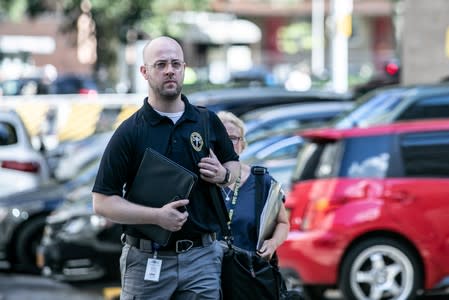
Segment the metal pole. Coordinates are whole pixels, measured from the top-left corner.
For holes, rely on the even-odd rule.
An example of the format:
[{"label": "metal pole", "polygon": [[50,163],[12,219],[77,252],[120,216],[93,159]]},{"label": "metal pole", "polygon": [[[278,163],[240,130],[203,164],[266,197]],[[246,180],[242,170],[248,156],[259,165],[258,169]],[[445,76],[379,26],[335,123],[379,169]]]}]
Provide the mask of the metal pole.
[{"label": "metal pole", "polygon": [[325,9],[324,0],[312,0],[312,46],[311,69],[313,74],[319,77],[323,75],[325,68],[325,63],[324,30],[324,25]]},{"label": "metal pole", "polygon": [[332,39],[332,81],[333,89],[337,92],[346,92],[348,89],[348,38],[351,34],[351,27],[352,29],[351,18],[353,4],[353,0],[331,0],[331,9],[333,18],[334,32]]}]

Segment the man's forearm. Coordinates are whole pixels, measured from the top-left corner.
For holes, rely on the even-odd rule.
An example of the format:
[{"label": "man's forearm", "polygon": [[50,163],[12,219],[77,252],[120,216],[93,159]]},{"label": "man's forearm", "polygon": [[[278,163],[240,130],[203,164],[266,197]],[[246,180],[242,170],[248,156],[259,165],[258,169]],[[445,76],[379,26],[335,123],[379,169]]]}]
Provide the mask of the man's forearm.
[{"label": "man's forearm", "polygon": [[158,224],[158,219],[157,209],[136,204],[116,195],[112,196],[108,196],[97,193],[93,193],[93,208],[95,213],[105,217],[116,223],[127,224]]}]

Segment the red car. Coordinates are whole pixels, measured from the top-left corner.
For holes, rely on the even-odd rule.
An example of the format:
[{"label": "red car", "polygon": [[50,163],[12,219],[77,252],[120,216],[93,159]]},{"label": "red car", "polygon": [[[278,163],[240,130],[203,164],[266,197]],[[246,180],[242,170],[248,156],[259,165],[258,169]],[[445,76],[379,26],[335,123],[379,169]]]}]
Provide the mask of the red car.
[{"label": "red car", "polygon": [[382,300],[387,299],[412,300],[420,293],[433,289],[445,288],[449,283],[449,119],[397,123],[367,128],[340,129],[319,129],[302,132],[306,142],[299,155],[291,190],[285,203],[290,213],[291,229],[287,240],[278,249],[280,264],[286,273],[297,275],[309,299],[319,300],[327,287],[339,288],[345,300],[356,299]]}]

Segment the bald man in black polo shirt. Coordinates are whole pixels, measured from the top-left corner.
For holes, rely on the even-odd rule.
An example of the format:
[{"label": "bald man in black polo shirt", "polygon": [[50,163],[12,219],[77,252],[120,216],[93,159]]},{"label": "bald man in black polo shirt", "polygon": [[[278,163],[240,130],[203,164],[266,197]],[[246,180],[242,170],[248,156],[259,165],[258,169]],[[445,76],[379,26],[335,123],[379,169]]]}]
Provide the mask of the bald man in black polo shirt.
[{"label": "bald man in black polo shirt", "polygon": [[[219,225],[209,192],[209,184],[230,185],[238,171],[238,157],[223,125],[215,114],[209,111],[209,149],[204,145],[205,129],[199,109],[189,103],[187,98],[181,94],[185,68],[184,56],[181,46],[170,37],[160,37],[151,41],[144,47],[143,54],[144,65],[140,67],[141,73],[149,85],[148,97],[144,99],[142,107],[134,114],[120,125],[111,139],[104,153],[93,190],[93,204],[95,212],[117,223],[123,224],[123,241],[125,242],[120,260],[120,265],[122,276],[122,288],[121,299],[159,299],[168,300],[219,299],[221,259],[214,233],[219,231]],[[127,200],[127,196],[146,148],[148,146],[195,173],[200,177],[188,199],[181,199],[170,203],[160,208],[142,206]],[[167,245],[162,247],[150,240],[138,230],[137,224],[155,224],[173,232]],[[177,209],[186,205],[187,211]],[[168,185],[160,189],[170,189]]]}]

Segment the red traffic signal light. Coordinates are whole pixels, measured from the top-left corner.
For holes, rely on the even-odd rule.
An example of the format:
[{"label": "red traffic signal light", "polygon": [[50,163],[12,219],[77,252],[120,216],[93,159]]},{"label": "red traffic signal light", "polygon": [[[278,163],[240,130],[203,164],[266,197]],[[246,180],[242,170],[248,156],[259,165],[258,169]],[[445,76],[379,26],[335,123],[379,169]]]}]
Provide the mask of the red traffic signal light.
[{"label": "red traffic signal light", "polygon": [[385,67],[385,71],[391,76],[396,76],[399,71],[399,67],[396,63],[390,62]]}]

